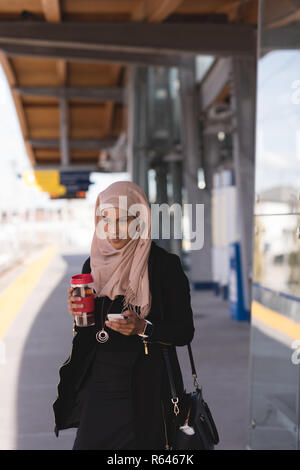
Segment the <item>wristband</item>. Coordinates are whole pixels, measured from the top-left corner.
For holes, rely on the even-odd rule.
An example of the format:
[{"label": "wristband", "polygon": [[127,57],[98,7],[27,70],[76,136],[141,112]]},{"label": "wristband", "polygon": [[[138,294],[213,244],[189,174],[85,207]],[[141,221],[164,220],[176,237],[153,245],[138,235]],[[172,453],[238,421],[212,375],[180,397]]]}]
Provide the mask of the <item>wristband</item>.
[{"label": "wristband", "polygon": [[153,324],[149,321],[145,319],[146,323],[145,328],[142,334],[137,334],[140,336],[144,338],[145,337],[147,337],[151,335],[153,330]]}]

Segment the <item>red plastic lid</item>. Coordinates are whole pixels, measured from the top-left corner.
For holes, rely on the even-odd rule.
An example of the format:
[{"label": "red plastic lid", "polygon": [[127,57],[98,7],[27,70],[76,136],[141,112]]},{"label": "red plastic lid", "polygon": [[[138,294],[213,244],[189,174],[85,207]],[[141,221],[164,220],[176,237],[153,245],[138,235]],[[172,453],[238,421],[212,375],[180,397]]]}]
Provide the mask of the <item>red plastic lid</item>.
[{"label": "red plastic lid", "polygon": [[91,274],[78,274],[80,275],[76,275],[72,276],[71,281],[71,285],[75,285],[88,284],[93,282],[93,278]]}]

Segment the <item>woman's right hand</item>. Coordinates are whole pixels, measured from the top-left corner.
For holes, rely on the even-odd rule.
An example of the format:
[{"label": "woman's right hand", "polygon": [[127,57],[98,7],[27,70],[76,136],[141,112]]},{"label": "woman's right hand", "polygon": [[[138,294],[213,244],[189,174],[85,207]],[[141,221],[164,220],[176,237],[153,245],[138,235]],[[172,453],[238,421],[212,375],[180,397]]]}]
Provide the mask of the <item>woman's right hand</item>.
[{"label": "woman's right hand", "polygon": [[74,301],[80,301],[81,299],[81,297],[76,297],[72,296],[73,288],[69,288],[67,292],[68,292],[68,308],[70,315],[74,316],[72,317],[79,316],[83,313],[81,312],[75,311],[75,309],[81,308],[85,305],[81,304],[74,303]]}]

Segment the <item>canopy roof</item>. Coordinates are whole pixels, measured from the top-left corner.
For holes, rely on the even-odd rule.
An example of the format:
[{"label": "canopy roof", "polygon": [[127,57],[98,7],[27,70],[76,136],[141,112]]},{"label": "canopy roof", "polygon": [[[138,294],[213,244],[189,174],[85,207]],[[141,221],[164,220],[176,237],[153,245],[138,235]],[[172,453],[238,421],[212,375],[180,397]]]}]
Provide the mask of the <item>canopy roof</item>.
[{"label": "canopy roof", "polygon": [[[192,23],[221,26],[255,25],[257,20],[257,0],[241,1],[231,0],[14,0],[0,0],[0,58],[11,88],[29,159],[33,165],[60,165],[68,152],[70,164],[96,164],[101,150],[111,146],[126,127],[126,96],[124,92],[128,64],[145,64],[176,65],[184,54],[196,54],[203,41],[193,47],[192,35]],[[169,40],[178,22],[179,43]],[[213,31],[207,43],[210,47],[209,54],[215,50]],[[246,39],[236,46],[232,38],[233,47],[247,48]],[[160,27],[149,23],[163,23]],[[231,29],[226,36],[230,39]],[[126,25],[127,30],[119,28]]]}]

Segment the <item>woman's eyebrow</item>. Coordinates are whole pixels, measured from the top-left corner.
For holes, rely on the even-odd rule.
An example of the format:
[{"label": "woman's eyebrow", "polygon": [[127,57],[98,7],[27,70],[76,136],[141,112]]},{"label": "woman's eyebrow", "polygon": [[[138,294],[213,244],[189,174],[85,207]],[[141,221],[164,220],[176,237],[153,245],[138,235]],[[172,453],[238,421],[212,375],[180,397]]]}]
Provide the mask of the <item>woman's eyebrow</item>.
[{"label": "woman's eyebrow", "polygon": [[[119,218],[123,219],[121,218],[127,218],[130,216],[124,216],[117,218],[116,221],[119,220],[121,219]],[[109,218],[107,216],[103,215],[102,217]]]}]

